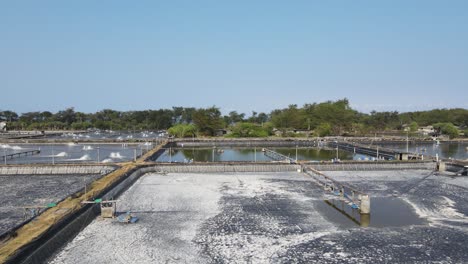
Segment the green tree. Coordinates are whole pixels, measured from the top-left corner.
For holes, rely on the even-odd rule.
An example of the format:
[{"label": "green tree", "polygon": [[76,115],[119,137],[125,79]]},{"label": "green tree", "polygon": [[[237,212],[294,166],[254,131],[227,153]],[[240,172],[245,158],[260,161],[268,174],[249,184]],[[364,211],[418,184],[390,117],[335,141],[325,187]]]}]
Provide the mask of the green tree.
[{"label": "green tree", "polygon": [[210,108],[201,108],[196,110],[193,114],[193,119],[194,123],[200,132],[204,134],[209,136],[213,136],[216,134],[216,130],[223,128],[223,122],[219,108],[214,106]]},{"label": "green tree", "polygon": [[373,127],[377,130],[382,131],[388,129],[394,129],[398,127],[401,123],[398,114],[399,113],[395,111],[391,112],[380,112],[372,111],[370,116],[367,120],[367,124]]},{"label": "green tree", "polygon": [[316,133],[321,137],[328,136],[332,134],[332,128],[330,124],[328,123],[321,123],[316,129]]},{"label": "green tree", "polygon": [[272,134],[271,133],[271,128],[269,127],[263,127],[257,124],[244,122],[242,123],[238,123],[235,125],[231,127],[231,132],[230,136],[233,137],[267,137]]},{"label": "green tree", "polygon": [[64,123],[69,126],[70,125],[74,122],[76,121],[76,114],[73,107],[71,107],[64,110],[58,112],[54,115],[54,119],[57,121]]},{"label": "green tree", "polygon": [[280,128],[294,128],[299,129],[304,128],[306,125],[305,119],[306,121],[305,115],[303,109],[299,108],[294,104],[290,104],[288,108],[277,110],[272,111],[271,116],[271,120],[275,127]]},{"label": "green tree", "polygon": [[443,134],[448,135],[451,139],[459,136],[459,130],[451,123],[437,123],[433,125],[434,128],[438,130]]},{"label": "green tree", "polygon": [[236,123],[244,121],[245,115],[244,113],[239,114],[237,111],[230,111],[227,119],[228,123],[226,124],[231,125],[232,125]]},{"label": "green tree", "polygon": [[414,132],[418,130],[418,124],[414,121],[410,123],[409,128],[411,132]]},{"label": "green tree", "polygon": [[196,136],[196,129],[195,125],[191,124],[178,124],[168,129],[168,133],[173,136],[178,137],[176,138],[192,137]]},{"label": "green tree", "polygon": [[17,113],[9,110],[5,110],[7,111],[1,111],[0,114],[0,120],[3,121],[13,122],[18,121],[19,116],[18,115]]}]

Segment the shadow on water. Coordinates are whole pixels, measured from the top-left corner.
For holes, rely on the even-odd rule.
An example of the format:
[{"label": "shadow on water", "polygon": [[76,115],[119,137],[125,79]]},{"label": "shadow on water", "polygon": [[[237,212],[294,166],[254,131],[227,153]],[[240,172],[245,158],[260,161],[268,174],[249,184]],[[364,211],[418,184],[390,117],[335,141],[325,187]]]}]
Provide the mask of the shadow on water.
[{"label": "shadow on water", "polygon": [[317,202],[316,206],[319,212],[328,220],[343,228],[364,227],[374,227],[378,228],[389,227],[396,227],[425,224],[425,220],[419,217],[409,205],[400,199],[395,197],[375,197],[371,199],[371,215],[361,215],[357,209],[353,209],[343,201],[337,200],[328,200]]}]

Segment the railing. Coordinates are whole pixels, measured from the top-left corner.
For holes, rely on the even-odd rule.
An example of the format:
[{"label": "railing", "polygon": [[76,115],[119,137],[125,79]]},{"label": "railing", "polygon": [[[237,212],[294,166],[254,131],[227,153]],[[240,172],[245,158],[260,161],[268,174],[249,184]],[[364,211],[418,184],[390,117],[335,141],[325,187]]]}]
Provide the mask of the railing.
[{"label": "railing", "polygon": [[293,164],[297,163],[295,162],[297,161],[287,156],[272,150],[267,148],[263,148],[262,151],[267,156],[272,159],[276,161],[280,161],[289,163]]}]

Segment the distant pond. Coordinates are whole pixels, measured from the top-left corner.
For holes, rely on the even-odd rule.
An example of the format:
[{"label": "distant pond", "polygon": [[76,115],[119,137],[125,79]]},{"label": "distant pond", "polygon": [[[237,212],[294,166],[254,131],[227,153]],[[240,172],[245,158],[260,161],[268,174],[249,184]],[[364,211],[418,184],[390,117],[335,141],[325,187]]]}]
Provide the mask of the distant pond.
[{"label": "distant pond", "polygon": [[[259,162],[272,161],[272,159],[267,156],[262,152],[262,148],[224,148],[176,148],[166,149],[165,152],[156,159],[157,162],[186,162],[190,161],[201,162],[217,162],[240,161]],[[316,148],[297,148],[297,159],[304,161],[316,161],[331,160],[337,157],[337,152],[334,150],[328,150]],[[338,151],[338,158],[341,160],[345,160],[370,159],[366,156],[343,151]],[[296,160],[296,148],[271,148],[272,150]]]}]

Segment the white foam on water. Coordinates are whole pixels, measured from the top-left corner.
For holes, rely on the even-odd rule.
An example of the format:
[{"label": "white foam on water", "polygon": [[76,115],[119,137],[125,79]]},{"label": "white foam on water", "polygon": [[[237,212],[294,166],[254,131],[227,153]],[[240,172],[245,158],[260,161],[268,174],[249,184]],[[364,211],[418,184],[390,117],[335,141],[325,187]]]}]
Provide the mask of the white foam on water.
[{"label": "white foam on water", "polygon": [[447,220],[451,221],[458,222],[468,223],[468,219],[465,215],[454,208],[455,202],[448,197],[442,196],[440,201],[437,204],[437,210],[429,209],[423,206],[418,205],[410,200],[406,197],[403,197],[402,200],[403,200],[413,207],[417,215],[418,215],[422,218],[428,219],[431,223],[435,224],[439,224],[443,221]]},{"label": "white foam on water", "polygon": [[105,159],[101,162],[104,163],[110,163],[114,162],[113,159],[107,158],[109,159]]},{"label": "white foam on water", "polygon": [[83,145],[83,150],[93,150],[93,147],[88,145],[84,146]]},{"label": "white foam on water", "polygon": [[91,160],[91,157],[87,154],[84,155],[77,160],[83,160],[83,161],[87,160]]},{"label": "white foam on water", "polygon": [[109,156],[110,158],[114,158],[121,159],[125,158],[125,156],[123,156],[119,153],[121,152],[111,152]]},{"label": "white foam on water", "polygon": [[0,145],[1,147],[2,148],[7,149],[18,150],[23,148],[19,146],[13,146],[6,144],[2,144],[4,145]]},{"label": "white foam on water", "polygon": [[24,148],[20,146],[12,146],[8,144],[2,144],[1,143],[0,148],[7,149],[16,150],[20,150]]},{"label": "white foam on water", "polygon": [[69,155],[65,152],[61,152],[56,155],[54,156],[57,157],[66,157]]}]

